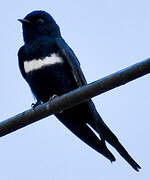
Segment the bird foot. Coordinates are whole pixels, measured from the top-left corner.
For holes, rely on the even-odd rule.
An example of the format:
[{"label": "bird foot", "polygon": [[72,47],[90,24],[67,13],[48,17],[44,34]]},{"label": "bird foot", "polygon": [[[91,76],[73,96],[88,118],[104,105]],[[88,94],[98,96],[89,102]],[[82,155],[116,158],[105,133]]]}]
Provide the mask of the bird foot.
[{"label": "bird foot", "polygon": [[[49,101],[50,101],[60,96],[57,95],[56,94],[52,95],[49,99]],[[58,112],[60,113],[64,112],[62,111]]]},{"label": "bird foot", "polygon": [[32,109],[35,109],[37,106],[41,104],[41,102],[39,101],[35,102],[37,103],[32,103],[31,106]]},{"label": "bird foot", "polygon": [[52,95],[49,99],[49,101],[50,101],[60,96],[57,95],[56,94]]}]

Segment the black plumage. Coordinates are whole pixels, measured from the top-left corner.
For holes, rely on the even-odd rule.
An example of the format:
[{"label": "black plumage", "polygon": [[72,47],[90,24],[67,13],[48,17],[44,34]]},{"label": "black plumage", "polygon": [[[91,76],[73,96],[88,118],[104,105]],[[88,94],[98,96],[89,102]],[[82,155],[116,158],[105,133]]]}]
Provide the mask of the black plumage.
[{"label": "black plumage", "polygon": [[[23,35],[25,44],[20,49],[18,53],[19,61],[19,66],[22,74],[25,79],[28,83],[32,91],[38,102],[45,102],[49,100],[55,94],[59,96],[72,90],[82,86],[87,83],[80,67],[80,63],[74,53],[61,36],[60,32],[59,27],[54,20],[49,14],[44,11],[34,11],[29,14],[23,19],[19,19],[23,25]],[[82,140],[90,146],[97,151],[102,154],[111,161],[115,161],[115,157],[113,155],[108,149],[105,143],[105,141],[112,145],[129,164],[137,171],[141,168],[132,158],[125,149],[120,143],[117,138],[107,126],[102,119],[98,113],[91,99],[86,102],[64,111],[60,113],[56,114],[56,117],[67,127],[76,135]],[[98,138],[89,126],[89,125],[99,134],[100,138]]]}]

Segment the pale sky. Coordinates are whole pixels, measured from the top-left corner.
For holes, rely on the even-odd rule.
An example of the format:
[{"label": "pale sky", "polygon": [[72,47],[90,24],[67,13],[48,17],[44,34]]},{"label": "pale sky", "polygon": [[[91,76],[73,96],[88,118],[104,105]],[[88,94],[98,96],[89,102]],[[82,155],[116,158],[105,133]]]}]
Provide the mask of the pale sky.
[{"label": "pale sky", "polygon": [[[40,1],[30,0],[21,1],[17,0],[11,1],[6,0],[1,3],[0,19],[1,25],[0,31],[1,67],[0,75],[1,87],[0,92],[1,106],[0,121],[4,120],[25,110],[29,109],[34,100],[29,88],[19,72],[17,54],[18,49],[23,45],[22,30],[21,24],[16,19],[21,18],[33,10],[44,10],[50,13],[54,18],[60,27],[63,37],[72,48],[78,57],[87,80],[91,82],[140,61],[150,57],[150,1],[146,0],[128,0],[124,1],[114,0],[95,0],[91,1],[79,0],[74,1],[70,0],[56,1],[44,0]],[[133,170],[117,152],[110,146],[109,147],[117,159],[112,165],[108,160],[81,141],[66,128],[53,116],[49,117],[1,138],[0,139],[0,179],[5,180],[25,180],[30,179],[43,180],[55,180],[60,179],[64,180],[97,179],[106,180],[111,179],[126,180],[128,179],[145,180],[149,179],[150,143],[149,139],[150,135],[150,122],[149,118],[150,96],[150,87],[149,82],[150,74],[115,89],[94,98],[97,109],[106,123],[117,136],[126,149],[142,168],[139,173]]]}]

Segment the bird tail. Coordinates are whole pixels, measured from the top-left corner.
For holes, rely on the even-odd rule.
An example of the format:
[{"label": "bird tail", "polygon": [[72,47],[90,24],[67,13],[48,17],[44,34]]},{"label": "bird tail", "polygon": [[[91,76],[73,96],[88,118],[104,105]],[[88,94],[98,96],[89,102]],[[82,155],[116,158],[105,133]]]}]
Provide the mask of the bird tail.
[{"label": "bird tail", "polygon": [[140,168],[141,170],[141,168],[128,153],[124,147],[122,145],[117,138],[113,133],[108,127],[102,119],[96,110],[96,109],[92,101],[90,101],[88,105],[90,106],[90,110],[92,111],[92,114],[94,114],[96,118],[94,118],[95,120],[95,122],[91,121],[90,122],[89,124],[95,129],[100,136],[101,140],[104,141],[106,140],[108,143],[112,145],[125,160],[137,171],[139,171]]},{"label": "bird tail", "polygon": [[124,147],[122,145],[117,138],[111,131],[108,127],[105,127],[104,130],[105,137],[104,137],[108,143],[112,145],[125,160],[137,171],[139,171],[140,168],[141,170],[141,168],[128,153]]},{"label": "bird tail", "polygon": [[75,120],[72,116],[71,120],[73,120],[70,122],[69,112],[67,111],[64,112],[56,115],[56,116],[65,126],[69,128],[72,132],[73,133],[77,136],[83,141],[94,149],[98,152],[105,156],[107,158],[112,162],[115,161],[115,157],[113,155],[108,149],[104,141],[101,141],[89,127],[86,123],[78,123],[76,118],[75,116]]}]

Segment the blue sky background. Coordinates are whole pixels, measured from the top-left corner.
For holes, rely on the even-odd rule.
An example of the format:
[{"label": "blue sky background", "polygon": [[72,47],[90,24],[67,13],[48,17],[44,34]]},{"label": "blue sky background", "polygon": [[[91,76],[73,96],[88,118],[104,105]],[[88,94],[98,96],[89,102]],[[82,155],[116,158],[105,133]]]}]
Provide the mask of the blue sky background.
[{"label": "blue sky background", "polygon": [[[31,0],[16,0],[12,1],[6,0],[1,3],[0,20],[1,24],[0,33],[1,66],[0,77],[1,86],[0,91],[1,107],[0,120],[3,120],[30,108],[33,98],[29,88],[21,76],[18,66],[17,51],[23,44],[21,24],[17,20],[33,10],[39,9],[49,11],[61,28],[62,35],[75,52],[79,59],[83,70],[88,81],[91,82],[130,65],[150,57],[150,1],[146,0],[128,0],[124,1],[116,0],[95,0],[91,1],[79,0],[74,1],[70,0],[56,1],[46,0],[39,1]],[[68,180],[85,179],[89,180],[94,179],[100,179],[104,180],[111,179],[125,180],[129,179],[144,180],[149,179],[150,143],[149,139],[150,135],[150,120],[149,116],[150,100],[150,85],[149,81],[150,75],[147,75],[121,87],[110,91],[94,98],[95,103],[98,110],[106,123],[113,131],[135,160],[141,165],[142,169],[139,173],[135,172],[112,147],[109,147],[118,160],[112,164],[106,159],[81,141],[66,128],[53,116],[49,117],[10,134],[4,137],[0,138],[0,179],[7,180],[24,180],[28,179],[45,180],[55,180],[59,179]]]}]

